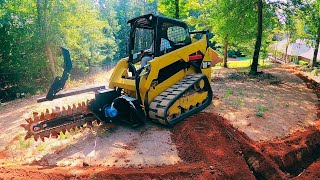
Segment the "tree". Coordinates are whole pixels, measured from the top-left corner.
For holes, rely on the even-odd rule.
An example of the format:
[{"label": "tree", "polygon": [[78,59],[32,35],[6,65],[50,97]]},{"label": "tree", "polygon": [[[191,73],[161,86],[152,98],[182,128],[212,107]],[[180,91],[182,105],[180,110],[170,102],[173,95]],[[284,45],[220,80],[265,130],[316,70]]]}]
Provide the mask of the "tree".
[{"label": "tree", "polygon": [[315,39],[314,54],[312,62],[312,66],[315,67],[318,65],[317,61],[317,57],[319,49],[320,37],[320,1],[311,1],[307,4],[306,11],[308,14],[309,15],[305,16],[308,23],[308,29],[314,38],[312,39]]},{"label": "tree", "polygon": [[[224,61],[223,66],[227,68],[227,53],[230,46],[243,49],[248,49],[244,45],[250,44],[254,37],[253,35],[255,30],[254,29],[255,14],[253,10],[254,3],[250,1],[242,0],[230,0],[226,1],[222,0],[212,0],[208,1],[189,1],[189,4],[187,4],[191,11],[199,11],[201,14],[191,13],[195,15],[188,18],[187,22],[192,25],[197,29],[208,29],[212,31],[214,35],[213,40],[217,41],[224,48],[223,52],[224,56]],[[235,4],[243,4],[240,6],[235,6]]]},{"label": "tree", "polygon": [[259,54],[260,52],[261,44],[262,40],[263,22],[263,4],[262,0],[257,0],[257,11],[258,17],[257,22],[257,35],[256,39],[255,48],[253,56],[253,61],[252,61],[250,73],[252,74],[256,74],[258,69]]},{"label": "tree", "polygon": [[314,46],[314,53],[312,61],[312,65],[313,67],[317,66],[317,55],[319,50],[320,36],[320,1],[316,0],[303,0],[305,1],[297,0],[292,0],[293,4],[296,8],[297,9],[297,13],[300,17],[302,19],[306,22],[306,26],[307,32],[311,37],[310,39],[312,43],[310,44]]},{"label": "tree", "polygon": [[[182,0],[158,0],[158,9],[160,13],[166,16],[178,19],[183,19],[187,17],[188,15],[187,5],[188,1]],[[151,0],[152,3],[155,0]]]},{"label": "tree", "polygon": [[[108,22],[102,19],[97,4],[90,0],[80,0],[58,1],[39,0],[35,1],[23,0],[12,0],[0,2],[0,89],[4,89],[8,91],[13,88],[17,91],[28,92],[34,93],[38,88],[43,89],[47,87],[54,76],[58,74],[62,72],[63,59],[59,54],[61,46],[68,48],[71,53],[74,67],[83,71],[90,70],[90,65],[99,65],[105,57],[102,53],[108,49],[116,48],[116,44],[113,33],[104,33],[112,29]],[[107,57],[112,58],[113,54]],[[51,73],[53,76],[47,76]]]},{"label": "tree", "polygon": [[57,76],[56,72],[54,59],[54,55],[49,45],[48,40],[48,0],[37,0],[36,5],[37,3],[37,17],[38,29],[38,33],[42,40],[43,40],[44,48],[47,54],[49,61],[49,67],[53,77],[55,77]]}]

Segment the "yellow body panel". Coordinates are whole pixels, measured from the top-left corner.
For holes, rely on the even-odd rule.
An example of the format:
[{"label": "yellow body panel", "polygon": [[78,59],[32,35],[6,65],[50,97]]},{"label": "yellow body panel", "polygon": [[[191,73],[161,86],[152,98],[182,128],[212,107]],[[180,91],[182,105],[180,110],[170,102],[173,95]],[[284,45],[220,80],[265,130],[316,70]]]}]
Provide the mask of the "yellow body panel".
[{"label": "yellow body panel", "polygon": [[[191,66],[190,68],[182,70],[172,76],[166,80],[159,84],[155,81],[158,77],[160,70],[177,61],[182,61],[189,62],[189,56],[196,53],[201,52],[204,56],[203,62],[208,63],[209,68],[201,69],[203,74],[207,76],[210,81],[211,77],[211,73],[212,49],[207,47],[207,42],[206,35],[203,35],[200,40],[195,40],[193,39],[191,44],[168,53],[154,59],[148,62],[150,71],[147,75],[146,73],[140,80],[140,94],[143,105],[147,102],[149,104],[154,98],[187,75],[196,73],[195,69]],[[116,87],[121,88],[128,92],[130,94],[136,94],[135,80],[129,78],[128,69],[128,57],[120,60],[116,66],[110,79],[109,88],[115,89]],[[144,72],[140,73],[144,74]]]}]

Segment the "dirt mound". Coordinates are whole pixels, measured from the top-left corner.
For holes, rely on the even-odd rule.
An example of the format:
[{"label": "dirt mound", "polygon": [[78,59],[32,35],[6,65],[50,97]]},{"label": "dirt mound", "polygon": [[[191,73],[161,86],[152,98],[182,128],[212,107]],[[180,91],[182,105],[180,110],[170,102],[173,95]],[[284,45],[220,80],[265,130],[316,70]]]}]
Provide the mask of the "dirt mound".
[{"label": "dirt mound", "polygon": [[[282,171],[289,173],[294,176],[298,175],[302,172],[311,164],[317,160],[320,156],[320,122],[318,122],[316,126],[308,128],[302,131],[298,131],[294,133],[289,137],[284,139],[276,140],[269,142],[265,142],[258,144],[262,152],[269,157],[275,162],[277,163]],[[320,171],[320,169],[317,170]]]},{"label": "dirt mound", "polygon": [[75,168],[47,167],[24,166],[16,167],[0,167],[0,178],[7,179],[29,179],[71,179],[174,179],[172,178],[181,179],[198,179],[206,176],[205,171],[203,171],[204,167],[205,167],[203,163],[195,163],[191,164],[183,164],[171,165],[162,167],[146,168],[118,168],[96,167]]},{"label": "dirt mound", "polygon": [[223,118],[215,114],[204,113],[200,113],[189,118],[188,120],[177,125],[173,131],[173,139],[177,146],[180,158],[189,163],[196,162],[205,162],[209,167],[212,178],[216,175],[224,179],[234,179],[242,176],[245,179],[255,179],[255,177],[278,179],[284,177],[284,175],[270,159],[264,156],[249,138],[243,133],[235,129]]}]

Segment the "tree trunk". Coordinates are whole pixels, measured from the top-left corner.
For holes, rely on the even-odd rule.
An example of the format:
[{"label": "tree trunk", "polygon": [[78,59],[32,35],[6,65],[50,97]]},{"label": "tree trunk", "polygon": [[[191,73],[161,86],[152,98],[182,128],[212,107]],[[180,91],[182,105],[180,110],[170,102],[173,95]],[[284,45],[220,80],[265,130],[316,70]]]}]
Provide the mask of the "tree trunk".
[{"label": "tree trunk", "polygon": [[41,0],[37,0],[37,14],[38,28],[39,34],[44,44],[44,48],[49,60],[49,68],[51,73],[54,79],[57,76],[55,68],[54,58],[55,59],[54,55],[49,45],[48,40],[48,25],[47,27],[48,19],[48,0],[44,0],[44,2],[43,7]]},{"label": "tree trunk", "polygon": [[55,78],[57,76],[56,73],[54,61],[54,56],[51,50],[51,49],[47,43],[46,46],[46,50],[49,60],[49,67],[53,77]]},{"label": "tree trunk", "polygon": [[227,68],[228,66],[227,65],[228,53],[227,55],[228,51],[228,34],[225,39],[224,50],[224,58],[223,63],[224,61],[223,66],[223,67]]},{"label": "tree trunk", "polygon": [[288,51],[289,43],[289,39],[288,42],[286,45],[285,54],[284,59],[284,61],[287,65],[288,61]]},{"label": "tree trunk", "polygon": [[175,0],[175,18],[178,19],[179,19],[179,12],[180,14],[179,9],[179,0]]},{"label": "tree trunk", "polygon": [[317,65],[317,57],[319,49],[320,37],[320,25],[318,28],[318,33],[317,37],[316,44],[315,48],[314,53],[312,64],[313,67],[316,67]]},{"label": "tree trunk", "polygon": [[253,60],[251,65],[251,69],[250,73],[252,74],[256,74],[258,69],[258,63],[260,50],[261,46],[262,38],[262,21],[263,23],[262,16],[263,15],[262,12],[263,4],[262,0],[258,0],[258,30],[257,37],[255,45],[254,55],[253,56]]},{"label": "tree trunk", "polygon": [[91,72],[91,63],[94,59],[94,53],[92,47],[90,49],[90,58],[88,58],[88,71],[90,75]]}]

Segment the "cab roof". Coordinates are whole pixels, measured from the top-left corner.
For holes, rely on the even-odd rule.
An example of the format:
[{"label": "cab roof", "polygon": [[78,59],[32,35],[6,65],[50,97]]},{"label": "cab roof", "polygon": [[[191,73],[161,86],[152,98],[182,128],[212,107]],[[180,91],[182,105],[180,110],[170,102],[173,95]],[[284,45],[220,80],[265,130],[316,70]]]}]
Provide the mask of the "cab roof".
[{"label": "cab roof", "polygon": [[188,28],[185,22],[175,19],[160,15],[148,14],[140,16],[139,16],[132,19],[127,22],[127,23],[133,25],[133,24],[138,28],[140,28],[153,29],[159,22],[160,24],[165,23],[171,23],[169,24],[180,26],[186,29]]}]

